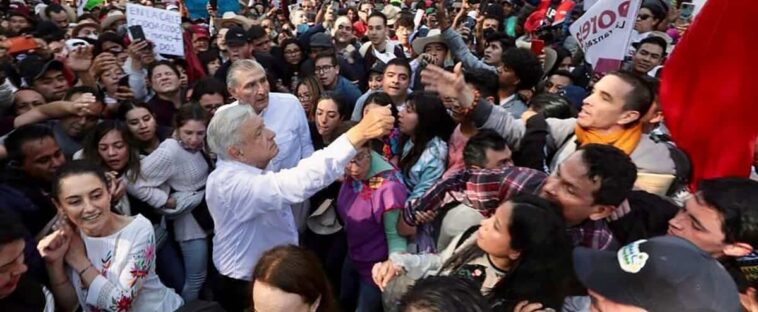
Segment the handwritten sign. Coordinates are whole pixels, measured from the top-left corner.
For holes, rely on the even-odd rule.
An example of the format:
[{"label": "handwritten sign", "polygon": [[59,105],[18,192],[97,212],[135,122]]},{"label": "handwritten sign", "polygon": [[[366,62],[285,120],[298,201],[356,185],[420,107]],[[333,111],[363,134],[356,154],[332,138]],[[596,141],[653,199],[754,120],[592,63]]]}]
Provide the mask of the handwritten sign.
[{"label": "handwritten sign", "polygon": [[127,26],[141,25],[146,38],[155,44],[155,51],[161,54],[184,56],[184,51],[181,22],[181,18],[179,13],[166,10],[153,8],[129,3],[127,3],[126,8]]},{"label": "handwritten sign", "polygon": [[610,60],[621,62],[626,54],[641,0],[599,0],[584,14],[571,25],[569,29],[571,34],[575,37],[580,47],[585,53],[585,60],[594,67],[601,58],[605,63]]}]

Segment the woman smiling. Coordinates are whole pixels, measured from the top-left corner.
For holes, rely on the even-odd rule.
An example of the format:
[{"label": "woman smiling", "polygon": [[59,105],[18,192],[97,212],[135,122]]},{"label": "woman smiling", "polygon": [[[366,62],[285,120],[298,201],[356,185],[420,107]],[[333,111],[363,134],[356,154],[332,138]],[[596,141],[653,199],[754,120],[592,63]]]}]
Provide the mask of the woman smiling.
[{"label": "woman smiling", "polygon": [[182,299],[174,292],[163,285],[155,273],[155,239],[152,226],[149,221],[140,215],[133,217],[122,216],[111,212],[111,195],[105,174],[99,166],[80,160],[74,160],[60,168],[54,180],[51,193],[54,203],[63,217],[58,229],[40,241],[38,250],[45,261],[56,303],[65,311],[74,311],[78,302],[85,311],[123,311],[130,310],[173,311],[182,305]]}]

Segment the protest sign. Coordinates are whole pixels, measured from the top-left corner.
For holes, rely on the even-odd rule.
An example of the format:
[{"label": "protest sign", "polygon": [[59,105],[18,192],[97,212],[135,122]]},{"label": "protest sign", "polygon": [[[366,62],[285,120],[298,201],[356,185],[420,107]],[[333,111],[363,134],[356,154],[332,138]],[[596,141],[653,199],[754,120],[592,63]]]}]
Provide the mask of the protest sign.
[{"label": "protest sign", "polygon": [[640,5],[640,0],[626,0],[622,1],[612,0],[599,0],[584,14],[571,25],[569,29],[571,34],[578,42],[580,48],[584,51],[586,61],[594,67],[599,64],[610,68],[605,68],[602,72],[612,69],[617,69],[627,53],[630,39]]},{"label": "protest sign", "polygon": [[127,26],[141,25],[146,38],[150,41],[154,43],[156,52],[169,55],[184,56],[183,35],[183,31],[181,25],[181,18],[179,13],[166,10],[153,8],[129,3],[127,3],[126,8]]},{"label": "protest sign", "polygon": [[598,0],[585,0],[583,4],[583,7],[584,11],[588,11],[597,1]]}]

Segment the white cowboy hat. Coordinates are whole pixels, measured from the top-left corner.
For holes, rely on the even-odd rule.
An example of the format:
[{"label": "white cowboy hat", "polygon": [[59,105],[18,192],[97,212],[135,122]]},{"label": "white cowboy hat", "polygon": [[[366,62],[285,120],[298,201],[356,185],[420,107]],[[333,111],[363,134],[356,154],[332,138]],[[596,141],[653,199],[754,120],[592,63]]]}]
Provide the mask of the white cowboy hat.
[{"label": "white cowboy hat", "polygon": [[111,10],[107,15],[101,24],[103,30],[109,29],[115,22],[122,20],[126,20],[126,16],[125,15],[122,11],[118,10]]},{"label": "white cowboy hat", "polygon": [[426,46],[431,43],[443,43],[447,48],[447,44],[442,37],[441,30],[439,29],[431,29],[427,34],[427,36],[414,39],[411,44],[413,49],[415,53],[421,54]]},{"label": "white cowboy hat", "polygon": [[254,23],[254,21],[243,16],[230,11],[231,12],[225,12],[222,16],[221,21],[221,25],[222,25],[227,22],[231,22],[237,24],[243,28],[243,29],[248,30]]}]

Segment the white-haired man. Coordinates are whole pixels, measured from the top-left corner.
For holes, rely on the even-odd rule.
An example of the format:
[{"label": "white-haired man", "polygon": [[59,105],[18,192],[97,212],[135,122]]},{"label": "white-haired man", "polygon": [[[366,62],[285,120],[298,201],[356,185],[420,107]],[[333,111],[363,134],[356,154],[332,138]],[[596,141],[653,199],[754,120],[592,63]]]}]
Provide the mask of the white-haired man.
[{"label": "white-haired man", "polygon": [[216,290],[217,300],[228,311],[238,311],[249,308],[250,285],[252,270],[262,253],[276,246],[298,243],[298,235],[290,205],[304,201],[316,192],[330,184],[343,174],[346,166],[356,154],[356,149],[369,140],[388,134],[393,126],[394,120],[388,108],[379,108],[371,111],[355,126],[324,149],[316,152],[299,162],[294,168],[277,171],[265,170],[279,152],[274,132],[265,126],[265,120],[256,114],[250,105],[236,105],[216,112],[208,127],[208,145],[219,157],[216,168],[209,176],[206,186],[206,200],[215,224],[216,234],[213,240],[213,261],[221,276]]},{"label": "white-haired man", "polygon": [[[219,110],[240,105],[251,106],[256,114],[262,117],[264,122],[275,133],[275,141],[280,151],[269,163],[267,169],[273,171],[291,168],[297,165],[300,160],[311,155],[314,149],[310,137],[310,132],[304,110],[298,99],[292,94],[270,92],[270,88],[267,78],[265,69],[256,60],[242,59],[234,62],[231,66],[227,75],[227,87],[231,96],[238,100],[234,103],[220,107]],[[308,210],[308,206],[302,202],[292,206],[296,222],[299,229],[303,229]]]}]

